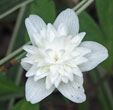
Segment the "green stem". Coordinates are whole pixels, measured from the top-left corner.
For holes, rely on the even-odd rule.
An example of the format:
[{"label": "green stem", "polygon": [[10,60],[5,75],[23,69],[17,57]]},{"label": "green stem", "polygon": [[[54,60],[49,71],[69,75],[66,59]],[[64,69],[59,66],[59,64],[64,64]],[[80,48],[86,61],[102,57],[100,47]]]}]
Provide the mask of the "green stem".
[{"label": "green stem", "polygon": [[7,11],[1,15],[0,14],[0,19],[1,19],[10,14],[21,7],[28,4],[29,3],[33,2],[33,0],[26,0],[26,1],[20,4],[19,4],[13,8]]},{"label": "green stem", "polygon": [[78,105],[78,110],[90,110],[89,107],[89,103],[87,99],[85,102]]},{"label": "green stem", "polygon": [[[16,23],[12,36],[11,42],[9,47],[7,53],[8,54],[12,52],[14,45],[15,47],[15,42],[18,36],[17,35],[18,32],[20,27],[21,22],[22,22],[26,7],[26,5],[25,5],[21,7],[19,11],[19,13],[17,17]],[[17,74],[15,80],[16,78],[15,83],[16,85],[20,85],[19,84],[21,80],[21,78],[23,71],[22,67],[19,65],[17,69]],[[15,98],[11,98],[10,102],[9,100],[8,110],[11,110],[13,105],[15,101]],[[22,53],[14,59],[17,61],[18,61],[24,56],[26,52],[24,52]]]},{"label": "green stem", "polygon": [[16,22],[13,33],[11,37],[11,41],[9,47],[8,46],[7,56],[10,52],[11,53],[12,50],[14,46],[14,42],[15,43],[18,32],[19,28],[21,24],[24,12],[25,8],[23,6],[20,10],[18,15],[17,18]]},{"label": "green stem", "polygon": [[[20,83],[23,71],[22,67],[20,66],[18,70],[18,73],[16,77],[16,82],[15,80],[16,85],[19,85]],[[9,103],[8,110],[11,110],[13,105],[15,101],[15,98],[12,98]]]},{"label": "green stem", "polygon": [[[101,109],[104,110],[109,110],[109,105],[108,105],[104,94],[101,86],[97,88],[96,89],[95,93],[96,91],[96,97],[100,104]],[[99,80],[97,74],[99,74],[97,70],[96,69],[91,71],[90,70],[89,75],[91,80],[93,84],[96,84]]]},{"label": "green stem", "polygon": [[74,7],[73,10],[75,10],[75,11],[86,3],[84,2],[87,2],[87,0],[83,0],[78,4],[76,4],[78,5]]},{"label": "green stem", "polygon": [[20,62],[20,61],[26,54],[26,52],[24,52],[22,53],[14,59],[17,61],[18,62]]},{"label": "green stem", "polygon": [[[87,0],[87,3],[86,0],[85,1],[84,3],[83,0],[81,4],[79,4],[80,6],[80,8],[76,11],[76,7],[72,9],[74,9],[75,10],[78,15],[84,10],[91,4],[95,1],[93,0]],[[77,8],[78,8],[79,7],[77,7]]]},{"label": "green stem", "polygon": [[[113,95],[111,91],[111,89],[108,82],[107,81],[103,83],[102,86],[103,92],[106,98],[107,102],[109,106],[109,109],[113,109]],[[105,73],[103,69],[100,67],[98,67],[98,73],[100,74],[97,74],[100,79],[105,75],[102,73]],[[107,72],[106,74],[108,74]]]},{"label": "green stem", "polygon": [[[23,50],[22,47],[24,46],[21,47],[10,54],[4,58],[0,61],[0,66],[1,66],[7,62],[12,59],[16,56],[20,54]],[[26,45],[30,44],[30,42],[29,42],[24,45]]]}]

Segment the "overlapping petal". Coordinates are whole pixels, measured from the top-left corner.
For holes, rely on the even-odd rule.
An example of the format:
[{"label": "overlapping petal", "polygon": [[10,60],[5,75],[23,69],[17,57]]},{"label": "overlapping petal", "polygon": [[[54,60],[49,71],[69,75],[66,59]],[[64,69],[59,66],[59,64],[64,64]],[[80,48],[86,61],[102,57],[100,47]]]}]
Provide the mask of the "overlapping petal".
[{"label": "overlapping petal", "polygon": [[94,68],[99,64],[105,60],[108,56],[108,53],[107,48],[106,48],[102,45],[96,42],[90,41],[85,41],[81,43],[81,47],[85,47],[90,49],[92,51],[86,55],[85,56],[88,60],[88,62],[84,63],[79,66],[82,72],[87,71],[88,71]]},{"label": "overlapping petal", "polygon": [[27,72],[31,67],[32,65],[28,63],[24,62],[21,60],[21,65]]},{"label": "overlapping petal", "polygon": [[[40,32],[42,30],[46,28],[46,24],[45,23],[42,19],[43,18],[38,17],[40,16],[34,15],[30,15],[27,19],[26,17],[25,23],[29,36],[31,41],[33,45],[36,45],[34,37],[34,34],[38,35]],[[37,35],[37,37],[38,37],[38,36]]]},{"label": "overlapping petal", "polygon": [[46,89],[45,80],[46,79],[42,79],[35,82],[33,78],[34,77],[30,77],[29,79],[28,77],[25,88],[25,93],[27,101],[29,101],[33,104],[39,102],[45,98],[53,92],[55,88],[54,87],[53,85],[49,90]]},{"label": "overlapping petal", "polygon": [[75,36],[79,31],[79,22],[78,17],[72,9],[67,9],[63,11],[59,14],[54,23],[54,25],[56,28],[57,30],[60,24],[64,24],[66,26],[68,33],[69,34],[73,36]]},{"label": "overlapping petal", "polygon": [[74,79],[74,81],[70,82],[66,83],[68,84],[62,83],[60,84],[58,88],[58,89],[61,93],[61,94],[73,102],[80,103],[84,102],[86,99],[85,92],[84,94],[83,81],[83,77],[77,77],[77,75]]}]

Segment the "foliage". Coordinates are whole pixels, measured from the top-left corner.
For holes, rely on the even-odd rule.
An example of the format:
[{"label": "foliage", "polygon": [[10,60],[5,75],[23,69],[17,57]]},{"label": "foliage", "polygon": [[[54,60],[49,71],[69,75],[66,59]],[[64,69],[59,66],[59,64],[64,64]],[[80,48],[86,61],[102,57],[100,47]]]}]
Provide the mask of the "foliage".
[{"label": "foliage", "polygon": [[23,99],[17,103],[13,108],[13,110],[39,110],[39,104],[34,104],[34,105],[28,102],[24,99]]},{"label": "foliage", "polygon": [[[90,86],[96,85],[104,76],[104,71],[112,73],[113,57],[113,51],[112,53],[113,45],[113,0],[104,0],[106,1],[100,0],[96,0],[95,5],[98,17],[98,20],[92,19],[94,18],[90,16],[88,12],[84,11],[79,14],[80,24],[80,32],[86,32],[85,40],[91,41],[95,41],[100,43],[107,47],[109,52],[109,58],[105,62],[101,64],[102,69],[97,68],[94,70],[88,73],[88,75],[87,80],[90,81]],[[53,0],[11,0],[13,1],[7,0],[1,0],[0,3],[0,18],[5,19],[6,15],[8,19],[9,18],[11,17],[9,16],[14,14],[17,18],[16,22],[12,36],[8,50],[7,55],[12,52],[14,51],[24,44],[29,40],[25,27],[24,22],[26,17],[30,14],[36,14],[43,18],[46,23],[53,23],[56,16],[56,12],[57,14],[60,9],[62,9],[61,7],[57,7],[58,10],[56,10],[55,3]],[[33,105],[28,102],[24,99],[24,87],[23,85],[25,84],[24,80],[20,80],[22,79],[22,74],[23,72],[19,64],[6,71],[8,72],[0,72],[0,106],[1,110],[11,109],[16,110],[39,110],[39,104],[35,104]],[[99,107],[99,109],[108,110],[112,110],[113,108],[113,94],[111,90],[111,88],[107,80],[94,90],[94,94],[93,97]],[[91,105],[92,105],[90,101],[92,97],[88,98],[86,102],[82,104],[79,104],[78,109],[81,110],[90,110]],[[78,9],[78,10],[85,7],[84,3],[82,7],[81,5]],[[57,97],[56,103],[59,103],[60,100]],[[18,9],[19,9],[15,15],[15,13],[11,13]],[[67,105],[71,105],[70,102],[66,101]],[[16,102],[15,99],[19,99]],[[65,6],[59,5],[63,7]],[[13,102],[12,104],[12,100],[13,98]],[[16,103],[14,106],[14,102]],[[88,91],[87,94],[89,93]]]}]

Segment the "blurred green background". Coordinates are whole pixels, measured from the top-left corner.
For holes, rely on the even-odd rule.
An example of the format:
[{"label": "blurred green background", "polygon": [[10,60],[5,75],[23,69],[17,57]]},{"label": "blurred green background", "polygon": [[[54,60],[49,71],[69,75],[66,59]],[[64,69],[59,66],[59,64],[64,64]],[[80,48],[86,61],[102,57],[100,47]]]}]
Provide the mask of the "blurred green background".
[{"label": "blurred green background", "polygon": [[[113,0],[0,0],[0,60],[0,110],[113,110],[113,85],[112,87],[113,81]],[[80,28],[80,32],[87,32],[86,36],[84,40],[92,41],[96,41],[106,46],[109,52],[109,58],[93,70],[87,73],[84,73],[84,87],[87,95],[87,99],[84,103],[80,104],[73,103],[70,101],[65,99],[59,92],[55,92],[45,99],[40,103],[33,105],[26,101],[24,95],[24,87],[26,79],[25,76],[25,71],[21,67],[19,63],[21,59],[25,54],[22,50],[20,47],[29,41],[29,38],[27,34],[24,22],[25,18],[30,14],[37,14],[43,18],[46,23],[53,23],[56,17],[60,12],[68,7],[73,8],[79,16]],[[13,54],[9,54],[13,52]],[[19,50],[16,49],[20,48]]]}]

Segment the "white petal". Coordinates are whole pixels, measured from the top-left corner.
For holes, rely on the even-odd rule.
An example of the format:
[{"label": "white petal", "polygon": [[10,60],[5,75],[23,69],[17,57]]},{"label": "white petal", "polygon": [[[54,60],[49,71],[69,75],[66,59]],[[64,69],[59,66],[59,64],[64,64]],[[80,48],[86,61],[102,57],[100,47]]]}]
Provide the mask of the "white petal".
[{"label": "white petal", "polygon": [[41,30],[45,28],[46,28],[46,24],[45,23],[39,16],[35,15],[30,15],[27,19],[26,17],[25,23],[28,33],[32,43],[33,44],[35,45],[35,41],[33,37],[34,32],[35,33],[39,33],[40,31]]},{"label": "white petal", "polygon": [[50,89],[51,88],[53,84],[51,83],[50,78],[48,75],[46,78],[46,89]]},{"label": "white petal", "polygon": [[59,37],[55,37],[55,38],[53,42],[53,48],[56,49],[54,48],[59,49],[63,49],[64,47],[65,38],[67,38],[65,36],[61,36],[59,39]]},{"label": "white petal", "polygon": [[21,66],[27,71],[30,69],[32,65],[25,62],[21,61]]},{"label": "white petal", "polygon": [[40,31],[40,33],[41,37],[46,38],[47,34],[47,29],[44,29]]},{"label": "white petal", "polygon": [[33,65],[30,69],[26,74],[26,77],[29,77],[34,75],[34,73],[35,75],[38,69],[37,67]]},{"label": "white petal", "polygon": [[66,36],[67,34],[67,29],[65,25],[61,23],[58,27],[57,33],[58,31],[58,37],[62,36]]},{"label": "white petal", "polygon": [[38,33],[32,33],[32,37],[34,41],[34,45],[36,45],[38,47],[42,47],[43,45],[42,40],[42,36]]},{"label": "white petal", "polygon": [[68,77],[64,76],[63,75],[62,80],[64,83],[68,83]]},{"label": "white petal", "polygon": [[34,81],[37,81],[47,76],[47,74],[45,72],[44,74],[40,74],[42,75],[36,76],[34,77]]},{"label": "white petal", "polygon": [[88,62],[88,59],[84,57],[78,57],[74,59],[74,62],[77,64],[75,65],[80,65],[80,64]]},{"label": "white petal", "polygon": [[55,55],[55,52],[51,49],[47,49],[46,52],[48,56],[51,60],[52,57],[53,59]]},{"label": "white petal", "polygon": [[37,71],[36,72],[35,76],[37,76],[37,77],[41,75],[46,73],[47,75],[48,71],[48,67],[39,67]]},{"label": "white petal", "polygon": [[72,72],[68,73],[65,73],[65,76],[68,77],[69,80],[72,81],[74,80],[74,77]]},{"label": "white petal", "polygon": [[82,32],[76,35],[76,36],[71,39],[70,45],[67,46],[68,51],[70,51],[70,52],[74,50],[74,48],[76,52],[76,49],[80,44],[86,33],[84,32]]},{"label": "white petal", "polygon": [[25,92],[25,93],[27,101],[30,101],[32,104],[40,102],[42,100],[52,93],[54,89],[54,87],[52,87],[48,90],[46,89],[45,80],[46,79],[37,80],[39,81],[35,82],[32,76],[30,79],[29,77],[26,83]]},{"label": "white petal", "polygon": [[26,45],[22,47],[24,48],[23,49],[27,52],[31,54],[36,54],[37,51],[38,53],[38,48],[34,46],[30,45]]},{"label": "white petal", "polygon": [[88,59],[84,57],[76,57],[76,58],[68,62],[67,63],[68,66],[75,67],[76,69],[77,65],[81,65],[80,64],[88,62]]},{"label": "white petal", "polygon": [[71,9],[67,9],[63,11],[59,14],[54,23],[54,25],[58,30],[58,28],[60,24],[64,24],[66,27],[68,31],[68,34],[72,35],[73,36],[74,36],[78,33],[79,29],[79,24],[78,17],[75,12]]},{"label": "white petal", "polygon": [[88,62],[84,63],[79,66],[82,71],[88,71],[94,68],[108,57],[108,52],[106,48],[102,45],[96,42],[89,41],[85,41],[81,43],[81,47],[85,47],[91,49],[91,52],[84,56],[88,59]]},{"label": "white petal", "polygon": [[77,47],[81,42],[86,34],[85,32],[82,32],[76,35],[76,36],[72,38],[72,43],[76,44],[73,46]]},{"label": "white petal", "polygon": [[72,70],[73,70],[73,74],[74,74],[80,77],[83,77],[83,75],[81,71],[78,67],[73,67]]},{"label": "white petal", "polygon": [[57,80],[59,76],[59,74],[56,74],[52,75],[52,74],[48,77],[50,77],[50,80],[53,85]]},{"label": "white petal", "polygon": [[72,67],[66,66],[64,66],[65,70],[65,71],[66,78],[67,76],[69,80],[72,81],[74,80],[73,72],[71,68]]},{"label": "white petal", "polygon": [[79,53],[80,56],[83,56],[91,52],[91,49],[84,47],[77,47],[75,50],[75,52]]},{"label": "white petal", "polygon": [[61,81],[61,76],[59,76],[55,82],[54,84],[56,88],[58,87]]},{"label": "white petal", "polygon": [[63,95],[67,98],[73,102],[80,103],[84,102],[86,99],[86,97],[84,93],[84,89],[82,85],[83,83],[83,77],[75,77],[74,81],[72,82],[68,82],[67,84],[63,83],[60,84],[58,88],[58,89],[61,93]]},{"label": "white petal", "polygon": [[47,35],[48,39],[50,42],[54,40],[52,39],[54,39],[56,35],[56,31],[52,24],[49,23],[47,26]]},{"label": "white petal", "polygon": [[71,53],[72,57],[76,57],[80,55],[81,54],[76,51],[75,51]]},{"label": "white petal", "polygon": [[23,62],[30,64],[34,64],[34,62],[35,58],[33,56],[29,56],[24,58],[20,61]]}]

